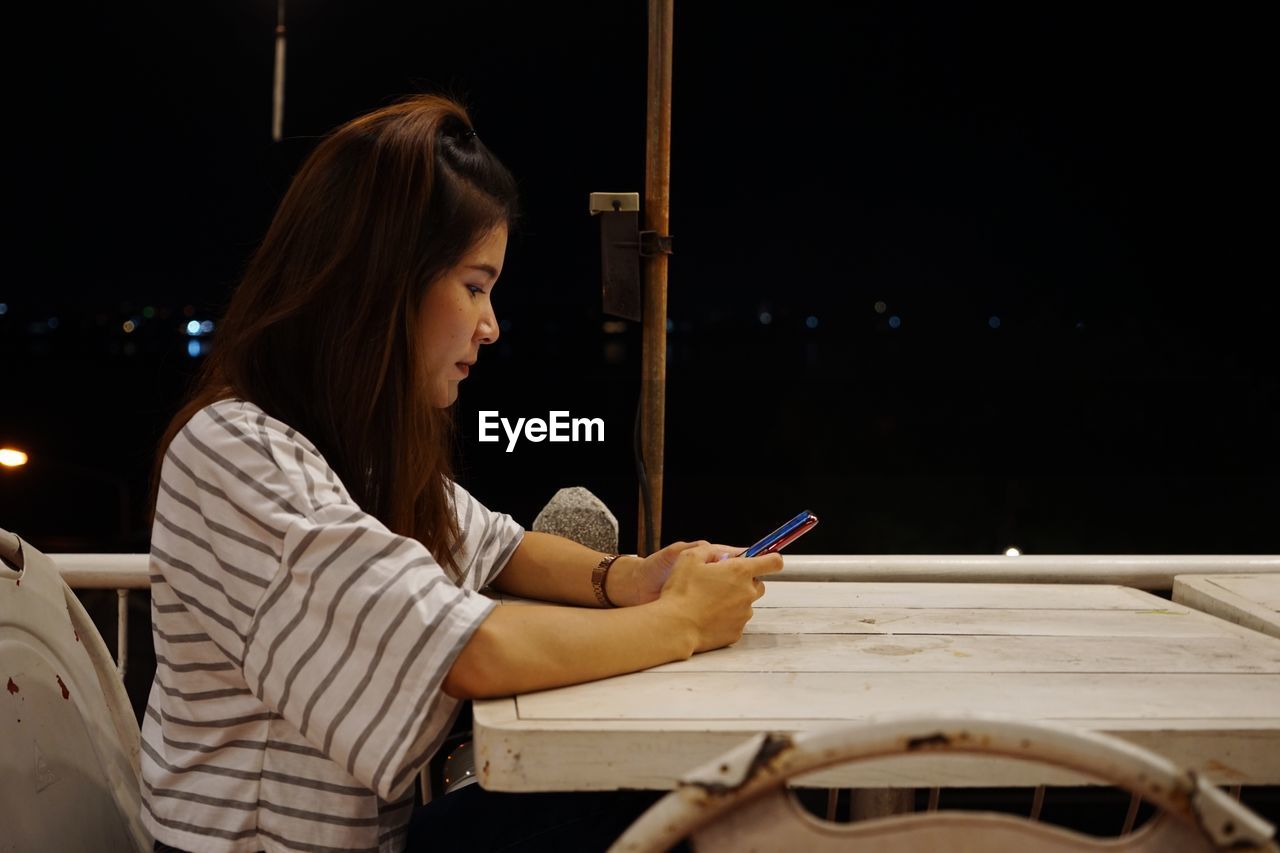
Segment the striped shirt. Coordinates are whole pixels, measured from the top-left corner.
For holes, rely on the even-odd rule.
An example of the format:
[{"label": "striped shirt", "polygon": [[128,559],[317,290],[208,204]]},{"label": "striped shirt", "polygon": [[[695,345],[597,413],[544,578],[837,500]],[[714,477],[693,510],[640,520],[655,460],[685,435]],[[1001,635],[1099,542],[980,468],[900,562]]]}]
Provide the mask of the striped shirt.
[{"label": "striped shirt", "polygon": [[163,461],[150,555],[153,629],[157,668],[142,729],[143,821],[158,840],[189,851],[401,850],[412,806],[414,779],[449,731],[458,703],[441,691],[442,682],[457,655],[494,604],[477,591],[495,578],[521,540],[524,530],[508,516],[491,512],[460,487],[453,485],[453,504],[463,536],[454,553],[464,581],[453,583],[422,543],[396,534],[358,507],[312,443],[290,427],[245,401],[227,399],[200,410],[174,439]]}]

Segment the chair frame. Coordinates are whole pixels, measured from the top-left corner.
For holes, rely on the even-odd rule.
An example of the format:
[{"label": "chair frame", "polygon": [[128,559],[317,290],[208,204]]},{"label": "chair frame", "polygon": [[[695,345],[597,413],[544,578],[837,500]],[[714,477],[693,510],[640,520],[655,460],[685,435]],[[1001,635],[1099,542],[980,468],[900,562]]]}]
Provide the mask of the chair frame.
[{"label": "chair frame", "polygon": [[[829,727],[795,735],[760,733],[734,749],[686,774],[672,791],[637,820],[610,849],[612,853],[664,850],[712,825],[746,803],[782,791],[787,779],[841,763],[930,752],[990,754],[1066,767],[1126,789],[1160,807],[1168,817],[1205,840],[1203,848],[1224,847],[1275,850],[1275,828],[1211,784],[1150,751],[1111,736],[1061,726],[988,715],[947,715],[870,721],[864,725]],[[887,827],[943,820],[963,822],[954,812],[886,818],[871,822]],[[1040,826],[1024,819],[994,815],[972,815],[985,829]],[[1039,827],[1067,838],[1075,836],[1057,828]],[[824,826],[817,818],[804,814],[810,826]],[[1136,850],[1143,840],[1131,835]],[[858,826],[825,824],[827,828]]]}]

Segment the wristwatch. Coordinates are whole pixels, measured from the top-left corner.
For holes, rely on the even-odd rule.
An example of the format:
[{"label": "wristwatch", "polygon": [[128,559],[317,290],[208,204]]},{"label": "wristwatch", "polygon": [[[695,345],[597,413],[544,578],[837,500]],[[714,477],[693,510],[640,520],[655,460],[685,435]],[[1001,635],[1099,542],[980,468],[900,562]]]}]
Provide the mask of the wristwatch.
[{"label": "wristwatch", "polygon": [[612,608],[617,606],[609,597],[605,588],[608,572],[615,561],[619,558],[620,554],[612,554],[604,557],[593,570],[591,578],[592,586],[597,600],[602,607]]}]

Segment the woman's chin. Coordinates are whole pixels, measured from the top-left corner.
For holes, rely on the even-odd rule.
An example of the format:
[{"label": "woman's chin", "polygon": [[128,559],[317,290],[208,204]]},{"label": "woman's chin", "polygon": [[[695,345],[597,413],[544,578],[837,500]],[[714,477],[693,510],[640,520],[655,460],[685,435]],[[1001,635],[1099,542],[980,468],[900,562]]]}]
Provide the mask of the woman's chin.
[{"label": "woman's chin", "polygon": [[438,388],[433,395],[433,403],[436,408],[448,408],[456,402],[459,395],[459,383],[456,379],[447,382],[444,388]]}]

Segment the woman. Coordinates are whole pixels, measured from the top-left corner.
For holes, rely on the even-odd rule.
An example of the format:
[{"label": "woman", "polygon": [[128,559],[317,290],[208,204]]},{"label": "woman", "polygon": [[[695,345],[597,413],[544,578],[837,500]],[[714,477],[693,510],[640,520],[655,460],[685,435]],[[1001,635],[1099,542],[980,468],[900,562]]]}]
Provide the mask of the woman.
[{"label": "woman", "polygon": [[[563,538],[523,531],[510,517],[489,511],[449,478],[450,408],[482,348],[499,337],[492,301],[516,207],[515,181],[477,137],[463,108],[444,98],[421,95],[356,119],[325,138],[299,171],[236,291],[192,398],[172,422],[160,445],[151,556],[154,636],[158,667],[143,726],[143,817],[162,849],[233,851],[314,849],[399,850],[405,846],[415,777],[448,732],[460,699],[497,696],[581,682],[653,666],[735,642],[764,586],[754,577],[781,569],[781,557],[716,560],[729,548],[678,542],[645,559],[600,554]],[[424,849],[451,831],[449,809],[435,808],[414,821]],[[516,595],[581,607],[498,607],[477,591],[488,585]]]}]

